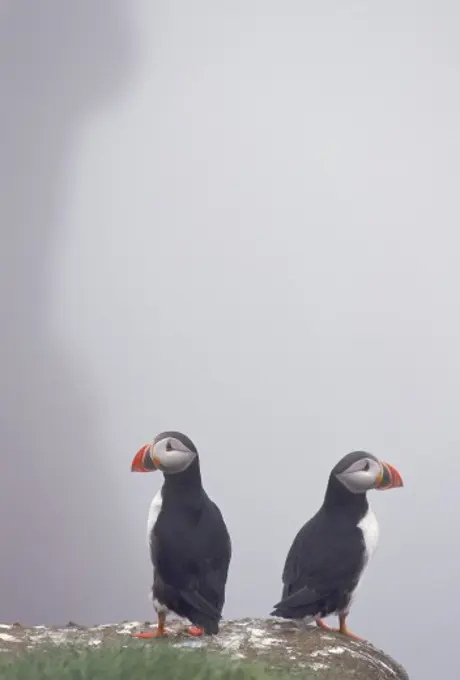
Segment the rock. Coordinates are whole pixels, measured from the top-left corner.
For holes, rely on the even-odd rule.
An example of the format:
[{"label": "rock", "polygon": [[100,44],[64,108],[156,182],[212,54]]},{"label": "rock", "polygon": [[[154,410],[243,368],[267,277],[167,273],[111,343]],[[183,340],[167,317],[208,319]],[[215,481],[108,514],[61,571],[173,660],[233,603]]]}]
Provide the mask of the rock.
[{"label": "rock", "polygon": [[315,627],[302,627],[291,622],[278,619],[244,619],[221,623],[220,635],[212,637],[191,638],[185,633],[184,622],[172,621],[168,624],[169,637],[165,640],[139,640],[131,637],[132,633],[144,629],[153,624],[136,622],[127,622],[84,627],[74,624],[61,627],[50,627],[38,626],[29,628],[18,625],[0,625],[0,651],[16,652],[37,647],[41,644],[75,644],[87,646],[128,646],[148,644],[169,644],[179,648],[202,648],[227,653],[236,659],[257,660],[273,668],[287,670],[293,673],[309,670],[315,671],[319,680],[396,680],[409,680],[407,673],[399,664],[367,642],[358,642],[335,633],[324,632]]}]

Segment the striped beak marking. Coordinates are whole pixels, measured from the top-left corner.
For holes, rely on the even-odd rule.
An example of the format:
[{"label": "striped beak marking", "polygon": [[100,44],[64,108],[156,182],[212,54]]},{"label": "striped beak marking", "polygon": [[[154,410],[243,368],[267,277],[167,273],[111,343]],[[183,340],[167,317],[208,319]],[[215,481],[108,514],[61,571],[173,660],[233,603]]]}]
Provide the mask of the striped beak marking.
[{"label": "striped beak marking", "polygon": [[153,442],[149,442],[140,448],[132,460],[131,467],[131,472],[151,472],[160,468],[160,462],[157,457],[152,457],[151,453]]},{"label": "striped beak marking", "polygon": [[387,462],[380,462],[381,469],[376,481],[375,488],[379,490],[388,490],[394,488],[403,487],[403,482],[401,476],[397,470]]}]

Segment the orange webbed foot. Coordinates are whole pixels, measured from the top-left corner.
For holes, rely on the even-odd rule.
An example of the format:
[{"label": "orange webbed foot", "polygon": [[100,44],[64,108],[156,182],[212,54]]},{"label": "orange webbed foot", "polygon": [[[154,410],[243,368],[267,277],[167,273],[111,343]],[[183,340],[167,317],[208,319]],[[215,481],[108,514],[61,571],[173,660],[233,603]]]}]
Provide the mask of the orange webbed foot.
[{"label": "orange webbed foot", "polygon": [[167,633],[166,630],[158,628],[151,631],[143,631],[136,633],[132,633],[132,637],[140,639],[151,639],[158,638],[167,637]]},{"label": "orange webbed foot", "polygon": [[353,633],[349,630],[346,624],[346,615],[343,615],[343,614],[339,616],[339,632],[345,636],[356,641],[362,641],[362,638],[359,637]]},{"label": "orange webbed foot", "polygon": [[356,641],[363,641],[363,639],[352,632],[345,626],[343,626],[339,628],[337,632],[338,632],[347,637]]},{"label": "orange webbed foot", "polygon": [[351,632],[346,625],[345,618],[343,617],[339,617],[340,624],[339,628],[334,628],[330,627],[326,624],[320,619],[315,620],[317,626],[323,630],[329,632],[339,633],[354,640],[359,641],[363,641],[363,639]]},{"label": "orange webbed foot", "polygon": [[320,619],[315,619],[315,622],[318,627],[325,631],[330,632],[337,632],[337,629],[334,629],[330,627],[326,624]]}]

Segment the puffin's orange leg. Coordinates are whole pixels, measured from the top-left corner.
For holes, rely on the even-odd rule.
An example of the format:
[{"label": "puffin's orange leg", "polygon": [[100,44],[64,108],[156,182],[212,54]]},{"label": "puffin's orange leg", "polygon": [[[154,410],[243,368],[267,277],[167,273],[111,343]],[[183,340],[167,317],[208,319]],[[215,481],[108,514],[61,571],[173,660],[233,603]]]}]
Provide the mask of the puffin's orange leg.
[{"label": "puffin's orange leg", "polygon": [[320,619],[315,619],[316,625],[320,628],[325,631],[332,632],[337,632],[342,634],[354,640],[361,641],[362,639],[350,631],[346,625],[346,621],[347,615],[339,615],[339,628],[333,628],[328,626]]},{"label": "puffin's orange leg", "polygon": [[344,635],[358,641],[362,641],[362,638],[359,637],[353,633],[349,630],[346,624],[346,621],[347,615],[341,614],[343,615],[339,615],[339,632]]},{"label": "puffin's orange leg", "polygon": [[187,633],[192,636],[195,637],[200,637],[204,634],[204,630],[200,627],[191,625],[193,626],[188,627],[187,629]]},{"label": "puffin's orange leg", "polygon": [[166,617],[165,613],[161,612],[158,615],[158,623],[156,628],[152,631],[148,631],[136,633],[132,634],[132,637],[143,639],[150,639],[155,638],[166,637],[167,633],[165,630],[165,623]]},{"label": "puffin's orange leg", "polygon": [[315,619],[315,622],[318,627],[325,631],[334,632],[337,630],[330,627],[321,620],[323,619]]}]

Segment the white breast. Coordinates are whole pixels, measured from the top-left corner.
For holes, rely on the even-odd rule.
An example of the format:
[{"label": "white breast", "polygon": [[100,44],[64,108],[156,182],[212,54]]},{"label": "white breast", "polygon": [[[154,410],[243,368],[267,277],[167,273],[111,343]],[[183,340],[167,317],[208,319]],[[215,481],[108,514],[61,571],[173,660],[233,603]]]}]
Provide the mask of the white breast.
[{"label": "white breast", "polygon": [[148,546],[150,543],[150,536],[153,528],[158,518],[162,505],[162,493],[161,488],[155,496],[152,501],[150,506],[147,525],[147,538]]},{"label": "white breast", "polygon": [[376,518],[370,507],[366,514],[358,524],[358,527],[362,530],[365,552],[362,570],[358,578],[358,581],[353,591],[350,595],[350,600],[347,607],[347,614],[351,607],[362,580],[363,575],[367,565],[372,555],[375,551],[378,545],[379,535],[379,526]]},{"label": "white breast", "polygon": [[365,566],[370,559],[378,546],[379,536],[379,526],[377,520],[373,511],[369,508],[366,514],[359,523],[358,526],[362,531],[365,548]]},{"label": "white breast", "polygon": [[[149,548],[150,546],[151,533],[157,520],[162,507],[162,492],[161,488],[154,497],[150,506],[147,525],[147,541]],[[153,590],[153,586],[149,593],[149,597],[157,613],[161,612],[166,613],[168,612],[167,608],[154,597]]]}]

